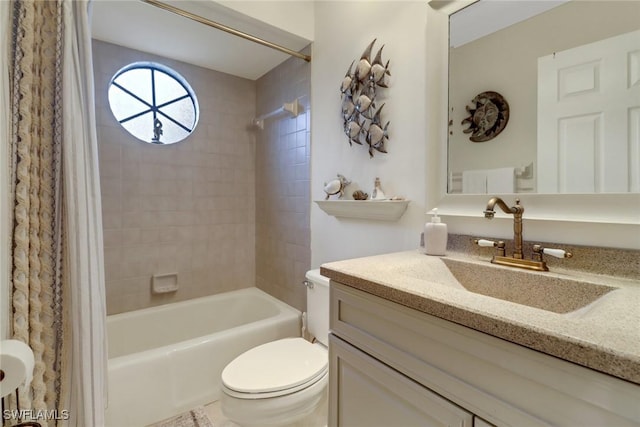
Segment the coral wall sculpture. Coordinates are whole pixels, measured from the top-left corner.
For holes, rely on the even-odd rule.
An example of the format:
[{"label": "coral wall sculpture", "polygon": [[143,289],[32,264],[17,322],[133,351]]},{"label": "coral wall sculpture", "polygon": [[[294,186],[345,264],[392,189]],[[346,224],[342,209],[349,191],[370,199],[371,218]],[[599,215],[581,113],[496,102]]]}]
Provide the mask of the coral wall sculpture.
[{"label": "coral wall sculpture", "polygon": [[388,59],[385,64],[382,59],[382,52],[384,45],[380,48],[372,62],[371,55],[376,38],[366,48],[358,62],[352,62],[341,84],[340,90],[342,95],[342,114],[344,130],[350,145],[354,143],[361,145],[366,141],[370,157],[374,157],[374,150],[387,154],[385,143],[388,139],[388,132],[389,120],[384,125],[381,115],[385,103],[376,108],[376,92],[378,88],[387,88],[387,76],[390,76]]}]

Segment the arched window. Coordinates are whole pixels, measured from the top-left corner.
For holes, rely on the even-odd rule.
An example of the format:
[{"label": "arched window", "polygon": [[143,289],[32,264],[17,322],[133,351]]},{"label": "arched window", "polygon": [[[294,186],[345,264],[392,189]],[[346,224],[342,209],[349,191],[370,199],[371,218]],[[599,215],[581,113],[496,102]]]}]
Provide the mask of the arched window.
[{"label": "arched window", "polygon": [[111,80],[108,93],[108,97],[111,110],[118,122],[133,136],[145,142],[157,144],[172,144],[180,141],[187,137],[195,128],[198,121],[198,105],[196,96],[192,89],[185,79],[172,69],[157,63],[147,62],[137,62],[128,65],[117,72]]}]

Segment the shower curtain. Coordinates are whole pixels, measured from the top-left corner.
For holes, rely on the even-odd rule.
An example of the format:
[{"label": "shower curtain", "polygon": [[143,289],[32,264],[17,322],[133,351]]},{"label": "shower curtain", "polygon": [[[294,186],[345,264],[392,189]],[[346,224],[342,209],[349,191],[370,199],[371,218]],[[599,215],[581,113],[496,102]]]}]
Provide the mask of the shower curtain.
[{"label": "shower curtain", "polygon": [[13,0],[11,21],[1,25],[12,25],[11,90],[11,176],[13,201],[12,260],[12,337],[26,342],[33,349],[36,363],[31,388],[22,392],[21,406],[33,409],[38,414],[53,410],[54,419],[37,419],[43,425],[100,426],[104,424],[104,409],[106,382],[105,308],[101,216],[91,59],[88,2],[83,0],[63,0],[49,1]]},{"label": "shower curtain", "polygon": [[63,98],[64,121],[63,166],[65,202],[66,255],[65,269],[71,294],[70,315],[72,335],[71,382],[71,396],[70,409],[78,426],[103,426],[107,384],[106,378],[107,360],[105,325],[106,315],[101,197],[99,177],[91,42],[89,1],[63,0],[65,26]]},{"label": "shower curtain", "polygon": [[[10,8],[8,2],[0,2],[0,134],[0,236],[9,236],[9,208],[10,202],[9,193],[9,149],[10,125],[9,77],[8,73],[9,67],[9,52],[11,29],[8,23],[10,19]],[[9,337],[9,318],[8,314],[10,310],[9,293],[8,285],[9,281],[9,239],[0,239],[0,339],[5,339]]]}]

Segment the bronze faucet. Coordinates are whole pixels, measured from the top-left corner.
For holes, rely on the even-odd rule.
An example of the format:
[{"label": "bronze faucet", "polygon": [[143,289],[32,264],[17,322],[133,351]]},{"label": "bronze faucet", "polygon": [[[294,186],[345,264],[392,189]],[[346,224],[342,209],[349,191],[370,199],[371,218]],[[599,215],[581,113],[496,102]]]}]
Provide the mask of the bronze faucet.
[{"label": "bronze faucet", "polygon": [[[539,245],[535,245],[532,256],[533,260],[525,260],[523,256],[523,223],[522,219],[524,208],[520,203],[520,199],[516,199],[516,204],[512,207],[508,207],[506,203],[499,197],[493,197],[488,201],[486,209],[483,212],[486,219],[494,219],[496,205],[502,209],[505,213],[513,215],[514,219],[514,252],[512,257],[506,257],[504,251],[504,242],[499,242],[493,245],[498,248],[500,254],[493,257],[491,262],[497,264],[540,271],[548,271],[548,267],[542,258],[542,254],[544,253],[561,258],[570,258],[572,254],[559,249],[553,249],[543,248]],[[476,239],[475,243],[481,246],[487,246],[487,243],[495,243],[493,242]]]},{"label": "bronze faucet", "polygon": [[525,208],[519,204],[520,200],[516,198],[516,205],[512,207],[508,207],[502,199],[498,197],[493,197],[488,201],[487,206],[484,212],[485,218],[489,219],[493,219],[495,213],[494,208],[496,204],[506,213],[514,215],[514,249],[513,258],[518,259],[523,259],[523,244],[522,233],[523,229],[522,222],[522,216]]}]

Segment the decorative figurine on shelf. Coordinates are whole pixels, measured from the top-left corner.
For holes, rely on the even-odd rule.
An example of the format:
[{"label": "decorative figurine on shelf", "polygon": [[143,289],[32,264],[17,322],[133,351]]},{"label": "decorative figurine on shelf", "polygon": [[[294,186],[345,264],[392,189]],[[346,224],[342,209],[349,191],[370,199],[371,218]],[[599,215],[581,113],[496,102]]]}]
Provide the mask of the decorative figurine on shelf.
[{"label": "decorative figurine on shelf", "polygon": [[372,193],[372,200],[385,200],[386,198],[385,194],[384,193],[381,188],[380,178],[376,177],[374,185],[374,189]]},{"label": "decorative figurine on shelf", "polygon": [[376,108],[376,88],[388,88],[387,76],[390,76],[388,59],[385,64],[382,59],[382,52],[384,45],[380,48],[372,62],[371,55],[376,38],[366,47],[359,60],[351,63],[341,83],[343,128],[350,145],[367,143],[370,157],[374,157],[374,150],[383,153],[387,152],[384,145],[388,138],[388,130],[389,122],[383,123],[381,116],[382,107]]},{"label": "decorative figurine on shelf", "polygon": [[343,197],[345,187],[352,183],[352,182],[340,174],[337,174],[338,179],[333,180],[328,183],[325,183],[324,190],[326,194],[325,200],[328,200],[331,195],[339,194],[339,198]]},{"label": "decorative figurine on shelf", "polygon": [[368,193],[364,193],[364,192],[360,190],[357,190],[353,192],[352,197],[353,195],[354,200],[367,200],[369,196]]}]

